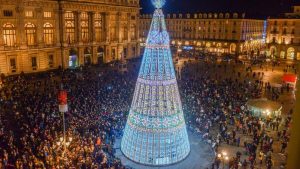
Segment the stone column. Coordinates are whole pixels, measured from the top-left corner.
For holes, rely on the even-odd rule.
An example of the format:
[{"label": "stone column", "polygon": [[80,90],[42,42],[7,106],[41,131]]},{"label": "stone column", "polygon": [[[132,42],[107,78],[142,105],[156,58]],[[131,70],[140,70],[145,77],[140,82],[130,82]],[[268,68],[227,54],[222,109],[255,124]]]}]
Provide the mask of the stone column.
[{"label": "stone column", "polygon": [[131,30],[130,32],[131,26],[131,13],[128,13],[127,16],[127,24],[128,22],[127,26],[126,24],[128,32],[127,33],[127,38],[129,44],[131,41]]},{"label": "stone column", "polygon": [[106,40],[104,41],[109,42],[110,40],[110,34],[109,30],[110,20],[110,16],[109,12],[107,12],[104,14],[105,20],[104,18],[105,22],[104,20],[105,23],[104,28],[105,36]]},{"label": "stone column", "polygon": [[[64,29],[64,21],[61,21],[62,18],[64,18],[64,16],[60,17],[60,10],[56,10],[54,13],[55,17],[55,21],[54,30],[55,31],[54,36],[54,41],[55,39],[54,43],[56,43],[56,46],[60,46],[61,45],[60,42],[61,40],[60,37],[61,39],[60,35],[60,31],[64,32],[65,31]],[[64,42],[65,39],[65,36],[63,32],[62,36],[64,37],[62,38]],[[60,26],[60,22],[62,22],[62,26],[63,26],[61,29]],[[62,14],[63,16],[63,11]]]},{"label": "stone column", "polygon": [[106,63],[111,61],[111,60],[110,46],[109,45],[105,45],[104,50],[104,62]]},{"label": "stone column", "polygon": [[[4,50],[4,43],[3,32],[3,28],[1,25],[0,30],[0,50]],[[2,10],[2,6],[0,6],[0,12]],[[0,73],[1,75],[1,71],[0,69]],[[3,73],[3,72],[2,71],[2,73]]]},{"label": "stone column", "polygon": [[93,42],[94,43],[96,39],[95,34],[95,25],[94,27],[95,19],[95,12],[89,12],[89,30],[90,42]]},{"label": "stone column", "polygon": [[135,16],[135,24],[136,22],[135,27],[135,41],[137,41],[139,36],[139,24],[138,20],[139,14],[135,14],[136,18]]},{"label": "stone column", "polygon": [[75,40],[78,44],[82,44],[81,29],[81,11],[76,11],[74,12],[75,26]]},{"label": "stone column", "polygon": [[43,9],[41,8],[37,8],[35,9],[37,20],[38,20],[37,24],[36,35],[36,42],[37,46],[42,47],[44,44],[43,27],[43,23],[44,25],[43,18]]},{"label": "stone column", "polygon": [[17,41],[16,41],[18,44],[20,48],[21,49],[25,49],[27,48],[26,39],[25,28],[24,15],[25,17],[24,12],[24,7],[20,5],[19,5],[16,7],[17,19],[18,17],[17,22],[16,28],[17,26],[16,35]]},{"label": "stone column", "polygon": [[92,46],[92,52],[91,50],[92,54],[92,64],[97,64],[97,48],[98,50],[97,46]]},{"label": "stone column", "polygon": [[120,33],[121,27],[121,12],[117,12],[116,16],[117,18],[117,20],[116,25],[117,23],[116,27],[116,31],[117,37],[116,37],[118,42],[121,43],[122,42],[121,35],[121,31]]}]

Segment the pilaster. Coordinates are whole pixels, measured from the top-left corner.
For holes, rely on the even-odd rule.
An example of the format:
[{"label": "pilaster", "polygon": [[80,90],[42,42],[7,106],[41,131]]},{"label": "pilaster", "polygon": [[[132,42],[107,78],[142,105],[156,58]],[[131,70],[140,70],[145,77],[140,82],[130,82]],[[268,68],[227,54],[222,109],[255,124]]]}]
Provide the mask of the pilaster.
[{"label": "pilaster", "polygon": [[110,34],[109,30],[110,20],[110,13],[108,12],[107,11],[104,15],[105,19],[104,20],[105,24],[104,22],[104,28],[105,36],[106,40],[105,40],[107,44],[110,40]]},{"label": "pilaster", "polygon": [[36,42],[39,47],[42,47],[44,45],[43,36],[43,22],[44,24],[43,17],[43,9],[41,8],[36,8],[35,11],[37,15],[36,16],[38,21],[37,24],[37,35],[36,33],[37,37],[36,36],[37,41]]},{"label": "pilaster", "polygon": [[89,32],[90,39],[89,37],[90,41],[91,42],[93,42],[94,43],[96,39],[95,34],[95,24],[94,26],[95,20],[95,12],[89,12],[89,30],[90,34]]},{"label": "pilaster", "polygon": [[17,31],[16,29],[17,33],[17,44],[19,44],[20,48],[21,49],[25,49],[27,48],[26,41],[25,28],[24,15],[25,17],[24,12],[24,7],[20,5],[19,4],[16,8],[17,20]]},{"label": "pilaster", "polygon": [[75,39],[78,44],[82,44],[82,38],[81,33],[82,35],[81,30],[81,11],[76,11],[74,12],[75,24]]},{"label": "pilaster", "polygon": [[117,12],[116,17],[117,17],[116,20],[117,18],[116,25],[117,23],[116,27],[116,31],[117,37],[116,37],[118,42],[121,43],[122,42],[120,29],[121,19],[121,12]]}]

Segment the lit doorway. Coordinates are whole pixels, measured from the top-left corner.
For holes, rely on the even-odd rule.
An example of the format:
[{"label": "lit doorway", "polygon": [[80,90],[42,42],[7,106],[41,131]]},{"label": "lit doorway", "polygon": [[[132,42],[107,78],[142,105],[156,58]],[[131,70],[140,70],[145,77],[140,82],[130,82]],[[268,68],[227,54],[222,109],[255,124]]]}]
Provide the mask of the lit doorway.
[{"label": "lit doorway", "polygon": [[72,48],[71,50],[70,48],[69,55],[69,59],[68,64],[69,68],[76,68],[78,65],[78,60],[77,51],[76,50]]}]

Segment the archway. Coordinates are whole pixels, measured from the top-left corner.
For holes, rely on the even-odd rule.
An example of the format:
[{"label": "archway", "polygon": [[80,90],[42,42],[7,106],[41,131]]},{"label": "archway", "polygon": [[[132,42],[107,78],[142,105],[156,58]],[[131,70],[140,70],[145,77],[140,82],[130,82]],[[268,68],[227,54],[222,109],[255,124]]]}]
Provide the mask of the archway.
[{"label": "archway", "polygon": [[86,47],[84,50],[84,65],[90,65],[91,63],[91,51],[90,47]]},{"label": "archway", "polygon": [[69,51],[69,57],[68,64],[69,68],[76,68],[78,65],[78,60],[77,51],[73,48],[72,47]]},{"label": "archway", "polygon": [[104,62],[104,48],[102,47],[98,47],[97,52],[97,60],[99,65],[103,64]]},{"label": "archway", "polygon": [[229,49],[231,54],[234,54],[236,51],[236,44],[232,43],[231,45],[230,43],[230,49]]},{"label": "archway", "polygon": [[291,60],[295,59],[295,49],[292,47],[291,47],[287,49],[287,59],[291,59]]},{"label": "archway", "polygon": [[271,58],[273,58],[277,56],[277,48],[275,46],[271,46],[270,49],[270,54]]}]

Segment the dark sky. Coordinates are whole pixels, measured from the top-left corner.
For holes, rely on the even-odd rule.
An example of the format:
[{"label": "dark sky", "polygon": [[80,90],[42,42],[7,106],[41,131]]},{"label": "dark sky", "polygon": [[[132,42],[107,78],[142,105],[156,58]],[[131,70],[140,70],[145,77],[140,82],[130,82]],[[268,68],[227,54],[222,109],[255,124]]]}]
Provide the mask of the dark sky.
[{"label": "dark sky", "polygon": [[[280,13],[289,12],[291,11],[291,6],[296,4],[300,6],[300,0],[167,0],[167,3],[163,10],[167,13],[176,13],[183,12],[181,13],[208,12],[246,12],[246,17],[254,17],[265,18],[268,16],[275,16]],[[151,4],[151,0],[140,0],[142,9],[141,13],[152,13],[154,9]]]}]

